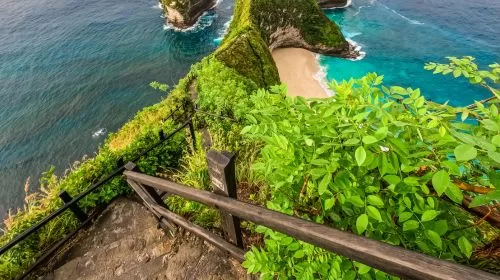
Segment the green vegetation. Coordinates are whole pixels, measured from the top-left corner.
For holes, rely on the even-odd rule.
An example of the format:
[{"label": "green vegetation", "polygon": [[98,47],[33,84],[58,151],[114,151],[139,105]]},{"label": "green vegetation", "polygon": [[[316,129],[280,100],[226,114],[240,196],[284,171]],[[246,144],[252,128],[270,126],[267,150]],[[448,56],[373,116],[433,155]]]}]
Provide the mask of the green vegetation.
[{"label": "green vegetation", "polygon": [[345,55],[349,49],[349,45],[340,31],[339,27],[327,18],[314,0],[299,1],[289,0],[278,0],[274,1],[260,0],[236,0],[234,18],[231,23],[229,31],[221,46],[215,53],[216,57],[227,66],[234,69],[242,75],[249,78],[261,87],[268,87],[279,83],[279,75],[271,55],[269,48],[288,47],[301,47],[319,52],[340,55]]},{"label": "green vegetation", "polygon": [[[159,141],[159,131],[163,130],[167,133],[175,129],[177,125],[170,120],[162,120],[170,114],[170,110],[185,101],[184,90],[189,80],[189,76],[180,82],[176,89],[172,91],[168,99],[141,111],[116,134],[111,134],[94,158],[85,158],[80,162],[75,162],[70,170],[61,178],[55,177],[53,168],[46,172],[41,180],[41,193],[27,193],[24,208],[14,215],[10,215],[5,222],[5,232],[0,238],[0,245],[4,244],[32,226],[63,205],[57,194],[64,189],[73,197],[86,190],[93,184],[112,172],[117,167],[120,157],[125,163]],[[68,212],[52,221],[19,245],[14,247],[0,257],[0,279],[10,279],[18,275],[36,259],[44,249],[60,239],[66,234],[76,228],[78,221]],[[184,153],[184,135],[180,132],[172,139],[149,153],[147,157],[141,158],[137,163],[141,171],[155,176],[160,171],[178,166],[179,160]],[[124,180],[119,176],[105,184],[102,188],[80,201],[79,206],[86,211],[90,211],[97,205],[108,202],[117,195],[130,193],[130,189]],[[178,114],[183,114],[182,108]]]},{"label": "green vegetation", "polygon": [[347,48],[347,43],[339,28],[329,20],[319,7],[316,1],[305,1],[283,0],[276,1],[258,0],[253,0],[250,5],[253,24],[260,27],[260,31],[263,38],[267,38],[269,44],[272,40],[271,35],[281,28],[292,27],[299,30],[306,44],[313,46],[322,45],[339,49]]},{"label": "green vegetation", "polygon": [[[498,170],[500,166],[498,154],[500,126],[497,104],[476,104],[476,109],[456,108],[427,102],[418,89],[383,86],[383,76],[369,74],[363,78],[339,83],[333,82],[329,85],[336,93],[336,97],[319,100],[287,97],[285,87],[275,87],[269,91],[261,91],[250,97],[248,125],[241,132],[265,145],[261,152],[262,157],[253,167],[265,178],[270,187],[270,198],[266,204],[268,208],[378,240],[445,259],[466,262],[471,257],[473,249],[485,245],[498,235],[498,231],[475,220],[460,208],[465,195],[476,193],[462,192],[463,185],[476,186],[488,194],[474,197],[473,206],[493,203],[498,200]],[[383,279],[387,277],[384,273],[262,227],[257,227],[257,231],[265,235],[265,247],[247,253],[244,265],[251,273],[260,272],[263,279],[285,278],[310,279]],[[491,71],[474,70],[470,77],[481,75],[488,88],[492,88],[486,81],[497,83],[500,76],[498,65],[491,65]],[[481,120],[476,124],[466,123],[467,114]],[[462,121],[456,121],[456,113],[462,113]]]},{"label": "green vegetation", "polygon": [[[335,25],[326,19],[313,0],[302,1],[282,0],[237,0],[234,19],[227,37],[216,52],[195,65],[163,101],[140,112],[116,133],[109,136],[95,157],[76,164],[66,176],[56,178],[53,169],[42,178],[42,194],[27,194],[26,208],[6,221],[7,232],[0,238],[0,244],[4,244],[62,205],[57,195],[60,190],[67,190],[72,196],[80,193],[115,169],[121,157],[125,162],[159,140],[159,130],[172,131],[178,124],[164,119],[172,109],[193,99],[200,111],[194,119],[199,132],[198,139],[208,136],[214,149],[238,152],[237,167],[239,187],[246,195],[240,197],[282,212],[442,258],[468,263],[475,250],[498,236],[498,231],[459,207],[464,196],[473,196],[473,205],[493,206],[498,200],[498,168],[499,162],[498,153],[500,125],[496,101],[467,108],[455,108],[426,101],[418,89],[383,86],[383,77],[372,73],[361,79],[330,84],[338,96],[322,100],[287,97],[285,86],[278,86],[279,76],[269,50],[272,33],[282,27],[291,26],[297,28],[307,44],[340,50],[345,47],[345,41]],[[390,277],[383,273],[262,227],[247,226],[265,237],[265,247],[250,250],[244,264],[250,273],[260,273],[264,279],[282,278],[383,279]],[[199,189],[209,189],[205,152],[198,141],[199,148],[189,153],[184,141],[189,140],[182,132],[138,162],[140,169],[148,174],[162,176]],[[68,212],[0,258],[0,278],[11,279],[32,263],[42,250],[76,227],[78,221]],[[479,70],[470,58],[451,58],[451,64],[428,64],[426,68],[441,73],[467,77],[489,90],[498,98],[499,67],[496,63],[488,70]],[[170,196],[167,203],[173,210],[206,227],[216,227],[220,224],[217,212],[204,206]],[[119,194],[131,193],[122,178],[118,177],[80,203],[81,208],[89,210]],[[168,87],[155,81],[151,86],[165,93]],[[478,195],[474,191],[480,189],[483,193]]]}]

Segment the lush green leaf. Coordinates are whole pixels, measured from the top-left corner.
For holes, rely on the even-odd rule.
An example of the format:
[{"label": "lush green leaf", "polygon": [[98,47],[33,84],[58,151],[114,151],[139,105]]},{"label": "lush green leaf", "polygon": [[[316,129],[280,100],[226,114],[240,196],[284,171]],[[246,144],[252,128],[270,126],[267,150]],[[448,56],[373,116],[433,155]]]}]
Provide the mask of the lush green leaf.
[{"label": "lush green leaf", "polygon": [[413,213],[409,212],[404,212],[399,215],[399,222],[401,223],[407,221],[409,219],[413,216]]},{"label": "lush green leaf", "polygon": [[421,220],[422,222],[434,220],[432,219],[436,218],[439,214],[439,212],[435,210],[426,210],[422,215]]},{"label": "lush green leaf", "polygon": [[440,235],[434,231],[430,230],[426,230],[425,233],[426,237],[436,246],[441,249],[442,249],[442,241]]},{"label": "lush green leaf", "polygon": [[463,236],[458,239],[458,245],[460,249],[461,252],[468,258],[470,258],[472,254],[472,246],[468,239],[465,237]]},{"label": "lush green leaf", "polygon": [[444,193],[450,184],[451,183],[450,178],[448,174],[445,170],[440,170],[433,175],[432,180],[432,184],[434,188],[440,197],[443,193]]},{"label": "lush green leaf", "polygon": [[357,218],[356,222],[356,226],[358,234],[362,234],[367,229],[368,223],[368,217],[366,214],[362,214]]},{"label": "lush green leaf", "polygon": [[419,222],[415,220],[409,220],[405,222],[404,221],[403,227],[403,231],[409,231],[414,230],[418,228],[419,228]]},{"label": "lush green leaf", "polygon": [[458,187],[454,184],[450,184],[446,190],[445,191],[446,196],[452,200],[454,202],[458,204],[462,204],[463,200],[463,194],[459,187]]},{"label": "lush green leaf", "polygon": [[374,219],[380,222],[382,221],[381,215],[378,209],[372,206],[367,206],[366,209],[369,216]]},{"label": "lush green leaf", "polygon": [[475,197],[474,198],[469,205],[470,208],[472,208],[488,204],[493,201],[497,201],[500,200],[500,190],[496,190],[489,193],[488,194],[478,195]]},{"label": "lush green leaf", "polygon": [[457,146],[454,151],[455,156],[458,162],[459,161],[468,161],[473,159],[476,158],[477,154],[477,150],[471,145],[467,144],[463,144],[458,146]]},{"label": "lush green leaf", "polygon": [[367,202],[372,205],[379,207],[383,207],[384,205],[384,203],[382,199],[377,195],[371,195],[367,196]]},{"label": "lush green leaf", "polygon": [[362,140],[366,145],[368,145],[378,142],[378,139],[373,136],[364,136]]},{"label": "lush green leaf", "polygon": [[362,166],[366,159],[366,152],[363,146],[359,146],[356,150],[355,153],[355,158],[358,165],[358,166]]},{"label": "lush green leaf", "polygon": [[328,198],[330,199],[326,199],[324,205],[325,203],[324,208],[325,206],[325,211],[327,211],[333,207],[335,203],[335,198]]}]

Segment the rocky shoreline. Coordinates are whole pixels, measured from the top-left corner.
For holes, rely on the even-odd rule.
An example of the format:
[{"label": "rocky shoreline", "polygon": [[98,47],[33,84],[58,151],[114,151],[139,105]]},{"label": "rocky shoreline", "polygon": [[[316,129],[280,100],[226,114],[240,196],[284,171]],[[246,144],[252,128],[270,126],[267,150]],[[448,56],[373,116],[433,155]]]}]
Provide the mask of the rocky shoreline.
[{"label": "rocky shoreline", "polygon": [[161,3],[165,12],[165,16],[166,24],[170,24],[176,28],[182,29],[186,29],[193,26],[198,20],[203,13],[212,9],[217,5],[218,1],[216,0],[180,0],[176,1],[168,0],[163,0]]},{"label": "rocky shoreline", "polygon": [[348,6],[350,2],[350,0],[317,0],[318,3],[321,8],[340,8]]},{"label": "rocky shoreline", "polygon": [[300,48],[308,50],[315,53],[344,58],[351,59],[356,59],[361,55],[358,49],[347,41],[340,47],[330,47],[322,44],[312,45],[306,42],[302,36],[300,30],[291,26],[286,28],[278,28],[270,37],[270,42],[269,47],[271,51],[280,48]]},{"label": "rocky shoreline", "polygon": [[[202,14],[207,11],[214,8],[217,4],[218,0],[176,0],[178,1],[170,0],[159,0],[164,10],[166,23],[180,29],[186,29],[194,25]],[[340,8],[348,6],[351,0],[316,0],[319,6],[326,9],[331,8]]]}]

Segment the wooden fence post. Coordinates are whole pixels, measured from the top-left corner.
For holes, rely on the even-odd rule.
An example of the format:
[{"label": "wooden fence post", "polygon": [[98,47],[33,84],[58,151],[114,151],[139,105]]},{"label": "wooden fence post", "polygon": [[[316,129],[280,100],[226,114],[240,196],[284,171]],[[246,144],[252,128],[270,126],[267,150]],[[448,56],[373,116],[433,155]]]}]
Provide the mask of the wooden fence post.
[{"label": "wooden fence post", "polygon": [[[177,228],[171,223],[165,220],[162,220],[160,216],[156,213],[152,207],[152,204],[155,204],[166,209],[169,209],[163,200],[163,195],[158,194],[157,190],[152,187],[143,185],[133,181],[127,180],[128,183],[136,193],[143,201],[147,208],[149,208],[155,215],[158,219],[159,225],[167,227],[163,229],[169,229],[172,235],[177,231]],[[126,170],[132,171],[137,170],[137,165],[133,162],[128,162],[125,166]]]},{"label": "wooden fence post", "polygon": [[[69,206],[70,211],[74,214],[81,223],[85,222],[88,218],[88,215],[75,203]],[[66,191],[62,191],[59,193],[59,197],[63,200],[64,204],[66,204],[70,203],[73,199]]]},{"label": "wooden fence post", "polygon": [[[141,185],[141,187],[146,193],[146,194],[151,201],[163,207],[167,208],[167,207],[162,198],[154,188],[149,186],[145,186]],[[126,169],[130,171],[136,170],[137,168],[136,164],[132,162],[128,162],[125,166]]]},{"label": "wooden fence post", "polygon": [[[227,152],[219,152],[212,150],[210,150],[207,155],[208,168],[214,193],[219,195],[237,199],[236,173],[235,172],[235,155]],[[240,248],[243,248],[242,237],[239,218],[224,211],[220,211],[222,222],[222,226],[226,239],[228,240]]]}]

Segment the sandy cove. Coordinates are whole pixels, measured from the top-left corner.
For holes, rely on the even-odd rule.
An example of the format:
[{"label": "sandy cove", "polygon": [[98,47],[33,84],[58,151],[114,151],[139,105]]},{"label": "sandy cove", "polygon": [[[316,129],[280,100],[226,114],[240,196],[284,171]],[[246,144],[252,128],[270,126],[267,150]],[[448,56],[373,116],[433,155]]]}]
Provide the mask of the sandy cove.
[{"label": "sandy cove", "polygon": [[309,98],[325,98],[329,96],[315,77],[319,72],[321,70],[314,53],[300,48],[284,48],[273,50],[272,54],[278,69],[280,80],[288,86],[288,94],[292,96],[301,96]]}]

